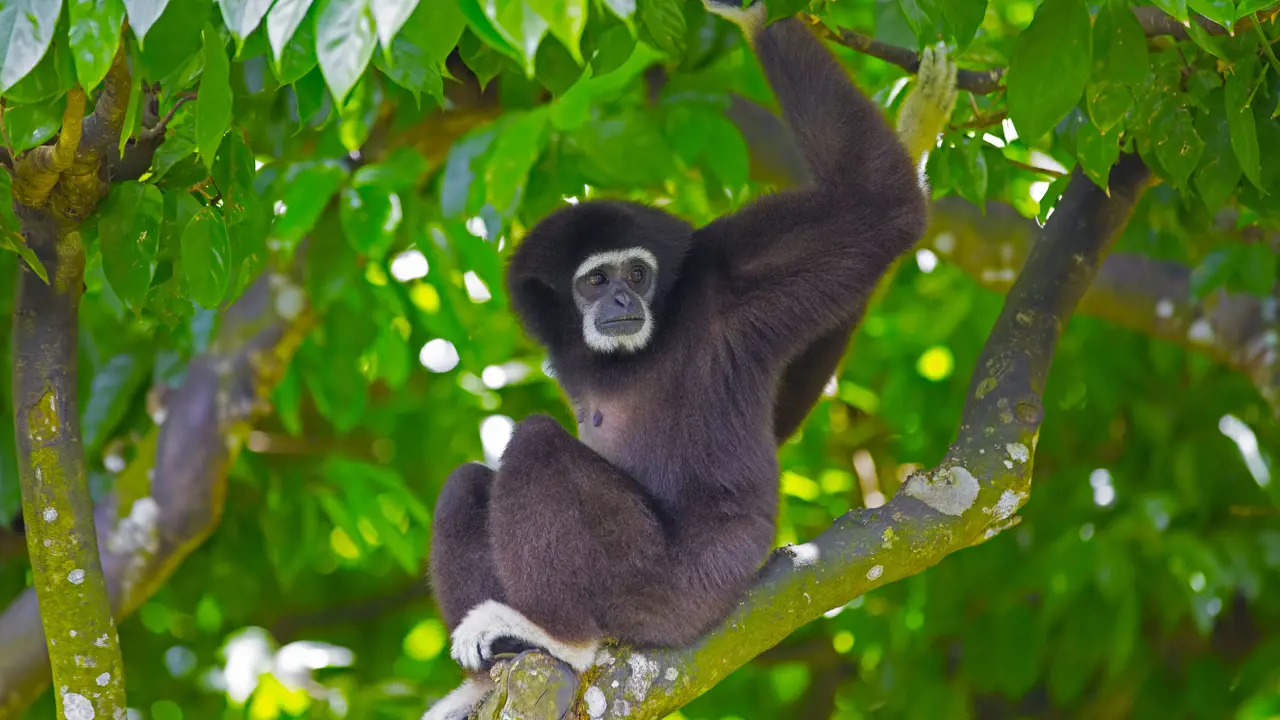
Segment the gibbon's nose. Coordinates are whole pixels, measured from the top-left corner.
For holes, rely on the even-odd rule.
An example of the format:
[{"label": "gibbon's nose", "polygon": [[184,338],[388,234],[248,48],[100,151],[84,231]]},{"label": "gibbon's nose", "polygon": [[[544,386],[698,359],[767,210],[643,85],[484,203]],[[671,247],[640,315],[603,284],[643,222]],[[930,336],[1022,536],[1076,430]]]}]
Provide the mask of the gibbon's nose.
[{"label": "gibbon's nose", "polygon": [[630,293],[623,291],[617,291],[614,296],[615,303],[620,307],[625,309],[629,307],[631,303],[631,297]]}]

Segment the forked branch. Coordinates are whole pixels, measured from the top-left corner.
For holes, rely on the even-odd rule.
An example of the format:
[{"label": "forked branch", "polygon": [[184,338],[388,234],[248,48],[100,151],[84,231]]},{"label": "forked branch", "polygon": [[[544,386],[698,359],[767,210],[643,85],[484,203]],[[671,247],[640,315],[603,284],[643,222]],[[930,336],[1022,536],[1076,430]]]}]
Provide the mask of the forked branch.
[{"label": "forked branch", "polygon": [[1034,447],[1044,413],[1041,398],[1060,331],[1089,287],[1108,248],[1126,224],[1148,182],[1149,172],[1136,156],[1124,156],[1110,174],[1110,198],[1077,169],[1010,293],[974,370],[958,436],[938,468],[914,475],[885,507],[849,512],[810,543],[778,549],[761,571],[756,584],[727,619],[693,646],[647,653],[613,645],[600,652],[597,665],[575,684],[572,671],[543,655],[529,652],[494,668],[499,685],[478,710],[478,718],[524,717],[557,720],[567,709],[591,720],[660,718],[681,707],[802,626],[870,590],[920,572],[958,550],[983,542],[1015,522],[1015,513],[1029,497]]}]

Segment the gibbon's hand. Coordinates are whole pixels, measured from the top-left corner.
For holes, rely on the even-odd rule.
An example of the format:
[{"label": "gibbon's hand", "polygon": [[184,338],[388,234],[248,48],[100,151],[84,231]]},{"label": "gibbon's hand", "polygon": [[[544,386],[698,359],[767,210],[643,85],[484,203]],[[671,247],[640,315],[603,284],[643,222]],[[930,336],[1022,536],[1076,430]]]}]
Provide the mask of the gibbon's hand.
[{"label": "gibbon's hand", "polygon": [[704,7],[713,14],[723,17],[738,26],[750,41],[763,29],[767,15],[766,5],[760,0],[752,0],[744,7],[740,0],[703,0]]},{"label": "gibbon's hand", "polygon": [[918,166],[926,154],[935,147],[939,136],[945,128],[953,112],[958,92],[956,86],[957,67],[954,59],[949,56],[944,43],[940,42],[934,46],[925,48],[922,54],[915,84],[900,109],[897,126],[898,133],[909,152],[913,163]]}]

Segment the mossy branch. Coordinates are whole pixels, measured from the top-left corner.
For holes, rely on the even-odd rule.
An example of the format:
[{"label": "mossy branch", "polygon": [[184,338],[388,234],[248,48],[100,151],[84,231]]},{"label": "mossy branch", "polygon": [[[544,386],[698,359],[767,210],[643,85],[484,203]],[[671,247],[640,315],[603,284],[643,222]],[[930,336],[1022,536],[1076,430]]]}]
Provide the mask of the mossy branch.
[{"label": "mossy branch", "polygon": [[[1105,252],[1126,224],[1139,197],[1148,186],[1149,172],[1136,156],[1123,156],[1110,175],[1110,198],[1078,170],[1010,292],[976,366],[957,437],[939,467],[913,475],[884,507],[849,512],[811,542],[777,550],[761,571],[755,586],[717,628],[690,647],[649,652],[614,646],[601,651],[597,664],[578,680],[569,712],[579,718],[660,718],[681,707],[807,623],[873,589],[925,570],[951,553],[985,541],[1016,522],[1016,512],[1029,498],[1034,450],[1043,414],[1041,397],[1059,334],[1093,279]],[[549,659],[528,652],[494,670],[497,687],[477,710],[477,718],[523,717],[556,720],[565,707],[541,705],[554,691],[563,697],[563,682],[547,684]]]},{"label": "mossy branch", "polygon": [[[103,498],[94,509],[85,502],[63,517],[95,521],[97,534],[82,541],[98,550],[114,617],[121,620],[135,611],[218,525],[224,504],[226,473],[247,433],[250,423],[269,409],[267,401],[312,320],[300,282],[306,255],[300,251],[289,274],[267,271],[221,314],[218,336],[205,354],[190,362],[182,386],[167,392],[160,422],[143,441],[142,447],[156,447],[154,454],[142,453],[123,473],[141,479],[154,470],[148,493],[125,499],[116,491]],[[16,720],[50,683],[50,665],[40,618],[52,615],[30,589],[17,597],[0,617],[0,720]],[[27,516],[28,544],[40,544],[40,527]],[[50,342],[74,341],[75,333],[60,334],[47,329]],[[58,416],[66,421],[78,416],[73,406]],[[83,607],[68,617],[78,624],[83,622]],[[98,710],[96,717],[113,717]]]}]

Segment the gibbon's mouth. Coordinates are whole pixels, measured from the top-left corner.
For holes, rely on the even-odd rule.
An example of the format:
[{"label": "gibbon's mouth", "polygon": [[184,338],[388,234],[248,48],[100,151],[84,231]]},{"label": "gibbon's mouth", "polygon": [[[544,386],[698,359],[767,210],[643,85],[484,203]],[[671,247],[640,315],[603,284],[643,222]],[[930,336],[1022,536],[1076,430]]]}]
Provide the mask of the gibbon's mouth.
[{"label": "gibbon's mouth", "polygon": [[644,315],[624,315],[606,320],[600,320],[595,323],[598,330],[609,336],[618,336],[634,334],[640,331],[643,326],[644,320]]}]

